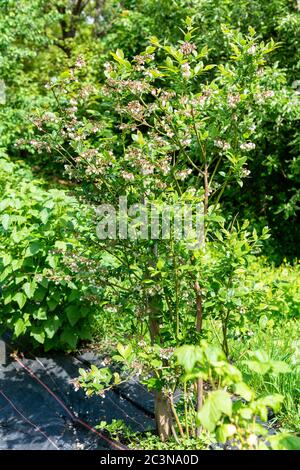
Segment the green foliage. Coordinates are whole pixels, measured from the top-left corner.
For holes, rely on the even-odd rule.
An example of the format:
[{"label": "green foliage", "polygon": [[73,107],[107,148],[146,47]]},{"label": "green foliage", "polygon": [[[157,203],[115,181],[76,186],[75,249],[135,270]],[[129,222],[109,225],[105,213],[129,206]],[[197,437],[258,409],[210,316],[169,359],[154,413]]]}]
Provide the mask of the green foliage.
[{"label": "green foliage", "polygon": [[[61,69],[67,65],[71,57],[77,57],[84,52],[88,54],[89,48],[95,53],[101,46],[89,41],[97,34],[101,33],[103,24],[99,18],[102,12],[97,5],[98,1],[78,2],[74,0],[55,0],[50,2],[46,0],[2,0],[0,6],[0,31],[1,35],[0,48],[0,87],[5,86],[5,93],[4,100],[0,102],[0,145],[6,148],[12,156],[24,158],[25,155],[33,166],[39,165],[51,172],[60,173],[60,168],[53,159],[46,160],[44,156],[40,158],[35,152],[34,157],[28,147],[20,153],[14,144],[21,138],[31,138],[35,132],[31,117],[38,108],[43,107],[49,110],[53,108],[55,99],[47,94],[47,85],[49,81],[55,80]],[[93,21],[91,24],[87,18]]]},{"label": "green foliage", "polygon": [[[0,157],[0,301],[2,330],[11,329],[16,339],[26,335],[36,347],[74,349],[80,340],[90,338],[96,312],[100,339],[117,348],[112,358],[118,364],[118,374],[107,367],[82,370],[74,387],[83,389],[87,395],[100,394],[135,374],[153,392],[164,410],[164,422],[173,424],[173,437],[167,444],[157,443],[157,437],[149,434],[138,444],[142,448],[206,448],[213,442],[245,449],[299,449],[298,438],[285,431],[270,437],[258,419],[266,422],[271,408],[289,428],[297,430],[298,344],[285,337],[288,325],[296,325],[300,304],[299,265],[286,263],[298,259],[299,159],[299,20],[298,4],[290,0],[257,1],[247,0],[125,0],[89,1],[3,0],[0,6],[0,145],[13,159],[26,158],[35,169],[61,177],[62,168],[88,201],[115,204],[121,194],[132,204],[147,200],[158,208],[172,204],[171,218],[174,222],[181,204],[189,204],[193,212],[199,203],[205,208],[202,245],[191,230],[182,241],[172,236],[154,241],[142,236],[141,221],[129,216],[136,235],[135,240],[97,240],[91,206],[82,205],[64,191],[45,188],[44,181],[35,181],[28,168]],[[114,437],[130,439],[130,433],[120,421],[99,424]],[[256,256],[264,250],[275,263],[285,262],[277,269]],[[182,395],[174,404],[176,388]],[[261,352],[261,343],[270,347]]]},{"label": "green foliage", "polygon": [[119,420],[113,419],[111,423],[107,423],[106,421],[101,421],[99,425],[95,426],[95,428],[100,430],[102,431],[104,430],[109,433],[109,434],[113,439],[120,440],[120,439],[125,440],[132,440],[134,434],[131,429],[127,427],[125,423],[121,420]]},{"label": "green foliage", "polygon": [[[113,53],[114,63],[106,63],[107,84],[86,97],[82,83],[82,64],[63,74],[51,87],[58,104],[51,116],[38,117],[37,138],[32,145],[66,157],[69,177],[85,181],[83,189],[89,198],[115,204],[121,194],[127,194],[132,205],[146,198],[156,205],[189,203],[193,210],[199,202],[204,204],[206,241],[205,249],[191,250],[189,244],[197,242],[193,233],[188,234],[188,242],[178,242],[171,234],[170,239],[147,242],[138,230],[134,241],[118,242],[111,246],[104,241],[100,246],[122,263],[116,267],[110,262],[110,274],[106,270],[101,281],[118,274],[120,291],[133,287],[125,302],[131,301],[130,310],[142,317],[148,317],[147,307],[141,311],[141,304],[152,303],[152,309],[160,312],[155,321],[161,325],[162,336],[157,342],[168,340],[171,345],[193,340],[195,336],[194,321],[194,307],[195,283],[200,282],[203,296],[205,289],[204,319],[207,312],[223,321],[223,349],[229,354],[227,340],[228,329],[239,317],[242,328],[243,319],[237,310],[242,306],[241,297],[252,291],[240,283],[250,255],[260,249],[261,241],[270,237],[265,227],[259,237],[255,229],[249,231],[246,221],[241,228],[227,227],[221,214],[219,202],[227,186],[237,184],[242,188],[248,173],[249,152],[256,147],[249,137],[254,136],[253,123],[257,100],[264,96],[263,103],[272,96],[272,91],[265,89],[265,80],[256,71],[264,65],[269,75],[273,69],[267,65],[266,56],[277,47],[273,41],[258,44],[252,29],[246,37],[223,26],[223,35],[228,39],[234,54],[226,66],[220,65],[212,75],[206,75],[216,67],[206,63],[209,48],[205,47],[198,51],[195,44],[187,41],[193,39],[195,31],[188,17],[183,35],[186,41],[172,45],[162,44],[153,36],[147,49],[130,62],[119,48]],[[105,111],[99,121],[99,111],[104,105]],[[157,253],[153,261],[154,247]]]},{"label": "green foliage", "polygon": [[[222,66],[232,53],[230,48],[229,39],[222,34],[222,25],[226,24],[231,28],[246,34],[251,30],[253,37],[266,41],[272,39],[281,45],[272,55],[272,62],[276,65],[271,74],[261,71],[268,88],[274,91],[274,97],[261,114],[260,103],[255,112],[257,130],[255,134],[256,147],[248,164],[251,176],[244,181],[244,190],[242,195],[229,184],[224,193],[228,202],[226,212],[234,217],[237,212],[260,227],[268,225],[273,233],[265,251],[278,265],[285,256],[291,261],[298,257],[299,231],[291,229],[299,224],[299,131],[299,97],[297,81],[299,77],[299,38],[300,18],[297,3],[291,0],[273,0],[269,2],[254,2],[250,0],[197,0],[190,2],[181,1],[177,2],[171,1],[159,2],[155,0],[141,0],[133,2],[122,2],[121,10],[107,36],[107,48],[112,43],[130,54],[140,52],[145,46],[145,38],[154,34],[160,39],[167,38],[172,41],[180,39],[183,17],[190,16],[198,33],[194,40],[200,50],[205,44],[209,44],[209,58],[211,62]],[[290,229],[286,230],[287,219]]]},{"label": "green foliage", "polygon": [[[197,343],[204,334],[203,321],[221,321],[223,337],[222,348],[229,358],[228,336],[233,327],[242,330],[253,315],[242,317],[241,312],[247,302],[242,299],[253,290],[247,267],[253,255],[258,253],[263,240],[270,238],[266,227],[260,235],[245,222],[240,228],[238,222],[226,223],[219,203],[227,187],[239,186],[242,192],[248,170],[249,152],[256,148],[255,139],[256,122],[263,127],[261,116],[275,92],[267,88],[268,82],[259,71],[262,66],[267,77],[276,69],[268,64],[266,56],[277,48],[272,38],[268,43],[259,42],[252,28],[245,36],[222,25],[222,33],[233,52],[227,63],[216,66],[207,62],[208,47],[197,48],[191,18],[186,18],[182,41],[172,45],[152,36],[146,49],[130,61],[119,48],[112,55],[114,62],[105,64],[106,84],[86,97],[81,86],[82,62],[77,62],[72,70],[61,75],[51,88],[57,102],[52,118],[40,119],[35,144],[65,156],[67,163],[66,170],[70,178],[83,181],[85,195],[92,200],[116,204],[120,195],[126,195],[131,204],[149,200],[158,207],[187,203],[194,209],[199,202],[203,204],[204,235],[202,244],[194,246],[199,240],[191,229],[180,242],[171,232],[167,237],[153,241],[139,231],[140,219],[129,219],[138,226],[134,236],[124,241],[114,237],[100,238],[99,248],[110,255],[107,270],[98,274],[98,283],[116,284],[113,299],[121,311],[125,297],[127,318],[136,318],[134,347],[118,345],[116,359],[122,366],[122,372],[143,374],[142,380],[163,404],[165,423],[170,409],[175,417],[181,437],[184,432],[171,395],[178,384],[178,373],[173,375],[166,365],[170,351],[184,343]],[[279,394],[258,398],[251,392],[238,369],[226,361],[221,352],[213,348],[188,345],[179,349],[179,362],[190,374],[183,376],[183,401],[186,438],[190,436],[190,428],[202,426],[223,442],[234,435],[243,448],[266,448],[256,437],[267,434],[254,418],[257,414],[262,420],[267,421],[267,405],[275,410],[283,399]],[[119,375],[113,376],[107,368],[98,369],[93,366],[90,371],[81,371],[76,386],[84,388],[87,394],[101,393],[123,380]],[[256,353],[247,363],[248,367],[262,374],[289,371],[285,364]],[[195,408],[188,394],[189,381],[197,381],[198,394],[201,380],[209,381],[213,388],[202,407],[198,395],[195,423],[189,410]],[[244,407],[242,401],[232,407],[230,392],[221,387],[231,387],[249,404]],[[163,441],[171,430],[162,429],[157,416],[159,434]],[[142,348],[138,340],[145,332],[147,336]],[[255,295],[252,307],[260,296]],[[258,102],[262,108],[256,113]],[[198,359],[202,353],[204,362]]]},{"label": "green foliage", "polygon": [[52,189],[47,191],[42,188],[42,183],[32,181],[32,176],[29,170],[1,158],[0,163],[1,174],[0,231],[0,243],[1,325],[2,330],[11,329],[16,338],[26,335],[36,345],[42,345],[47,350],[54,348],[75,349],[79,339],[90,339],[90,324],[94,308],[85,297],[86,293],[82,284],[75,282],[62,263],[65,251],[79,249],[80,245],[75,235],[84,231],[84,222],[77,202],[63,191]]},{"label": "green foliage", "polygon": [[[247,382],[247,375],[244,376],[238,368],[227,361],[221,349],[202,341],[200,346],[185,345],[175,350],[173,355],[166,360],[166,356],[161,355],[165,360],[160,365],[156,362],[156,375],[160,369],[167,369],[166,375],[167,379],[163,386],[164,392],[169,401],[178,433],[177,440],[177,448],[192,448],[214,442],[229,445],[237,448],[267,450],[271,445],[272,449],[290,449],[299,447],[299,438],[287,433],[280,433],[274,437],[269,437],[267,427],[261,424],[268,421],[268,410],[272,409],[277,414],[280,410],[284,397],[279,393],[257,395]],[[83,388],[88,396],[94,394],[102,394],[126,378],[127,365],[120,376],[115,379],[107,367],[99,368],[93,366],[87,371],[81,369],[79,378],[75,382],[76,388]],[[256,358],[256,370],[264,376],[270,372],[274,375],[288,372],[289,368],[284,362],[272,361],[262,350],[249,355]],[[133,354],[136,368],[140,368],[141,379],[150,386],[151,380],[143,377],[148,372],[142,365],[145,360],[142,351],[135,347],[133,352],[124,355]],[[195,413],[194,400],[195,385],[200,379],[205,381],[206,386],[202,398],[203,404],[200,409]],[[112,435],[122,436],[135,442],[134,434],[125,435],[122,423],[115,422],[110,425],[102,422],[102,427],[113,433]],[[180,390],[183,395],[175,406],[173,395],[176,390]],[[197,444],[193,442],[196,426],[202,426]],[[149,362],[154,360],[155,355],[148,348],[147,355]],[[118,345],[118,350],[125,350],[124,346]],[[147,437],[142,447],[147,444]],[[249,360],[246,365],[251,366]],[[128,363],[126,358],[123,363]],[[150,441],[154,440],[149,436]]]},{"label": "green foliage", "polygon": [[[60,72],[75,62],[78,57],[84,55],[88,64],[84,68],[85,82],[96,87],[104,78],[102,66],[110,55],[110,49],[123,50],[125,57],[139,55],[147,45],[149,37],[156,36],[160,42],[168,41],[175,43],[182,38],[181,30],[185,28],[184,19],[188,16],[193,24],[193,33],[187,33],[184,40],[189,41],[192,37],[199,51],[209,43],[208,51],[209,63],[222,67],[235,54],[240,55],[240,45],[234,45],[235,51],[231,47],[232,43],[230,35],[223,35],[224,24],[234,31],[252,35],[254,52],[257,43],[262,40],[266,43],[271,40],[279,44],[268,60],[268,64],[273,64],[272,70],[264,67],[259,68],[266,88],[274,93],[272,100],[262,107],[261,96],[254,113],[255,120],[249,126],[256,125],[255,138],[256,147],[248,161],[249,177],[244,180],[244,188],[242,196],[229,181],[223,195],[227,201],[226,216],[234,218],[238,211],[241,217],[249,219],[258,230],[265,225],[270,226],[272,237],[266,246],[266,252],[278,265],[285,256],[291,261],[298,257],[299,236],[297,231],[293,229],[298,223],[299,196],[298,192],[299,174],[299,97],[297,81],[299,77],[299,15],[296,2],[291,0],[273,0],[269,2],[254,2],[250,0],[213,0],[173,1],[144,0],[119,2],[114,0],[79,2],[72,0],[55,1],[50,3],[44,0],[4,0],[0,6],[1,56],[0,80],[4,80],[6,101],[0,105],[0,133],[1,145],[7,147],[12,156],[26,157],[35,165],[54,173],[59,173],[61,168],[57,158],[46,156],[43,148],[37,149],[39,154],[26,145],[20,150],[13,145],[21,138],[31,139],[34,133],[34,127],[31,116],[38,109],[52,111],[56,105],[55,97],[44,88],[48,81],[57,80]],[[94,102],[88,111],[99,118],[103,115],[106,104],[98,101],[97,110]],[[159,53],[156,58],[163,66],[163,55]],[[288,220],[290,229],[285,229]]]},{"label": "green foliage", "polygon": [[[232,404],[230,396],[226,391],[221,390],[217,390],[210,393],[201,409],[197,415],[197,421],[202,424],[204,428],[211,432],[213,432],[223,413],[230,418],[232,414]],[[221,439],[221,442],[225,442],[230,435],[224,435],[224,439]],[[224,434],[224,427],[223,430]]]},{"label": "green foliage", "polygon": [[[181,377],[181,381],[191,383],[204,379],[211,390],[202,397],[203,405],[194,418],[197,425],[201,425],[209,434],[211,439],[224,444],[230,441],[230,445],[242,449],[268,449],[268,442],[275,450],[280,442],[283,447],[289,448],[288,438],[284,441],[286,436],[278,434],[274,440],[269,439],[267,430],[258,420],[258,416],[262,422],[268,421],[268,408],[278,412],[283,401],[284,397],[279,394],[267,395],[256,397],[254,392],[246,382],[240,370],[226,361],[222,351],[202,343],[201,346],[183,346],[174,352],[177,359],[177,363],[183,367],[184,373]],[[290,370],[285,363],[277,361],[271,361],[263,351],[258,351],[250,355],[255,357],[256,363],[255,370],[264,375],[272,369],[272,373],[285,373]],[[189,421],[187,415],[194,412],[185,405],[185,422]],[[290,436],[294,445],[299,446],[299,438]],[[187,388],[185,387],[185,400],[187,400]],[[234,400],[230,393],[234,392]],[[246,363],[251,367],[250,361]]]},{"label": "green foliage", "polygon": [[269,358],[267,354],[260,351],[256,351],[251,353],[250,358],[252,359],[245,362],[249,369],[255,372],[263,375],[267,373],[285,373],[290,371],[290,367],[282,361],[275,361]]}]

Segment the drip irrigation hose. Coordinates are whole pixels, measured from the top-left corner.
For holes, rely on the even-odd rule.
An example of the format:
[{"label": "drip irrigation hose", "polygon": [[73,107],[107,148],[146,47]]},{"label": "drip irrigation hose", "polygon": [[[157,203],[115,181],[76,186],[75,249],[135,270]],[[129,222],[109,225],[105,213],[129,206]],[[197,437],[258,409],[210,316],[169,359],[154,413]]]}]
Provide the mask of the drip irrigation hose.
[{"label": "drip irrigation hose", "polygon": [[44,436],[51,444],[56,450],[61,450],[43,430],[23,414],[4,392],[0,389],[0,393],[9,404],[20,417],[26,422],[30,425],[38,432]]},{"label": "drip irrigation hose", "polygon": [[122,444],[116,441],[113,441],[98,431],[80,418],[75,416],[74,414],[56,394],[40,379],[36,375],[30,368],[24,364],[16,354],[12,354],[12,356],[19,365],[35,380],[56,400],[65,411],[73,422],[81,425],[87,429],[95,434],[115,449],[120,450],[127,450],[128,448]]}]

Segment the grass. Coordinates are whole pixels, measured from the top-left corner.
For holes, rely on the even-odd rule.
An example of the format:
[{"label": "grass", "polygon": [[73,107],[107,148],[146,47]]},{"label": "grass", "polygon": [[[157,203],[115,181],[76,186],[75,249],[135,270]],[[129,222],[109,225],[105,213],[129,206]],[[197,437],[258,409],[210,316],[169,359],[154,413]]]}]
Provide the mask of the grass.
[{"label": "grass", "polygon": [[[248,375],[249,385],[259,393],[270,394],[275,393],[279,393],[284,396],[284,400],[281,412],[276,418],[276,424],[287,430],[300,433],[300,322],[296,320],[290,320],[285,322],[281,320],[276,326],[263,330],[258,326],[254,331],[254,335],[246,343],[242,342],[235,342],[232,345],[233,356],[239,368]],[[284,374],[274,375],[269,375],[267,379],[253,372],[249,375],[249,371],[243,363],[243,359],[246,353],[250,350],[254,350],[262,349],[267,352],[272,359],[277,360],[284,361],[291,366],[291,372]]]}]

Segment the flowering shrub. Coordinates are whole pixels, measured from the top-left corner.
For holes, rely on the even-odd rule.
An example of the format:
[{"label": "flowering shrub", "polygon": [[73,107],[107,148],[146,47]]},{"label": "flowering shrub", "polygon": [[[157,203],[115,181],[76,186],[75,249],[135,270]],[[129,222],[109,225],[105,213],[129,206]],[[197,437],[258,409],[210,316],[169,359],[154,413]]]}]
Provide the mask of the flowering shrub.
[{"label": "flowering shrub", "polygon": [[[286,221],[295,222],[299,203],[299,134],[296,124],[299,119],[298,3],[287,0],[256,2],[249,0],[183,0],[90,1],[3,0],[1,7],[0,139],[13,156],[30,156],[30,161],[58,173],[63,167],[74,188],[96,207],[97,232],[90,205],[81,206],[60,190],[45,191],[38,182],[33,184],[31,174],[1,158],[0,191],[0,279],[2,327],[11,329],[17,337],[24,335],[45,348],[72,348],[91,335],[94,308],[99,316],[116,315],[110,329],[119,328],[131,344],[119,345],[114,359],[122,366],[118,373],[106,368],[83,371],[74,386],[84,388],[88,394],[100,393],[136,374],[155,395],[155,411],[159,438],[166,441],[172,435],[179,446],[192,438],[227,442],[230,438],[237,447],[256,449],[266,446],[266,437],[255,416],[265,421],[267,406],[277,410],[282,397],[257,398],[247,386],[246,379],[231,363],[234,340],[246,340],[257,332],[254,323],[270,332],[279,319],[297,318],[299,301],[298,270],[285,266],[276,272],[254,258],[270,235],[264,226],[270,223],[272,234],[290,259],[297,255],[296,230],[286,230]],[[246,366],[263,376],[285,367],[256,352]],[[283,257],[272,238],[267,252],[278,262]],[[219,342],[221,350],[214,350],[201,339]],[[174,405],[176,386],[184,396]],[[281,448],[283,442],[269,439],[272,446]],[[123,216],[124,200],[130,207]],[[111,432],[116,432],[117,423],[110,426]]]},{"label": "flowering shrub", "polygon": [[[239,271],[246,263],[247,257],[259,247],[260,242],[256,232],[248,233],[246,224],[238,234],[232,225],[228,228],[221,212],[220,201],[226,187],[237,183],[241,188],[249,173],[247,165],[249,155],[255,148],[255,109],[258,103],[262,106],[273,97],[273,91],[264,87],[264,74],[272,72],[265,62],[265,56],[276,48],[275,43],[259,43],[254,30],[249,28],[249,36],[233,33],[224,26],[223,31],[232,49],[232,58],[228,63],[217,66],[207,63],[208,47],[198,50],[193,39],[195,32],[191,18],[185,20],[186,31],[182,40],[174,46],[162,43],[154,36],[146,50],[129,61],[121,50],[111,53],[115,62],[105,64],[106,86],[94,88],[81,87],[80,79],[86,63],[82,57],[78,58],[74,68],[49,85],[57,101],[57,107],[52,113],[36,118],[37,136],[32,145],[62,156],[66,162],[65,170],[71,179],[82,182],[86,197],[115,207],[120,195],[125,195],[131,205],[143,203],[147,215],[151,220],[148,203],[161,207],[167,204],[173,208],[172,217],[173,222],[183,203],[188,203],[194,218],[196,205],[203,204],[203,232],[201,236],[190,227],[179,238],[171,231],[166,238],[145,234],[143,222],[130,214],[134,227],[134,237],[116,237],[109,218],[107,222],[107,238],[99,240],[99,248],[111,256],[105,273],[99,273],[100,280],[109,279],[109,271],[116,289],[115,298],[126,299],[126,312],[129,318],[136,317],[137,336],[148,336],[154,348],[171,348],[187,342],[197,341],[203,332],[203,319],[209,311],[203,300],[212,296],[208,288],[209,273],[218,274],[219,284],[216,288],[209,286],[218,298],[213,310],[219,313],[223,326],[223,348],[228,355],[227,335],[231,322],[230,313],[234,304],[232,291],[238,281]],[[157,377],[148,385],[154,388],[157,426],[162,440],[167,439],[171,431],[171,419],[167,397],[163,394],[164,369],[157,369],[155,356],[150,364]],[[198,412],[201,406],[201,381],[199,377],[198,384]],[[267,230],[263,230],[260,240],[268,237]]]},{"label": "flowering shrub", "polygon": [[[250,25],[254,27],[261,40],[268,41],[271,37],[280,43],[280,47],[273,53],[271,59],[275,66],[264,77],[265,87],[274,91],[274,96],[262,106],[259,103],[254,111],[256,115],[256,149],[252,150],[248,165],[251,175],[245,182],[242,195],[238,188],[228,185],[224,192],[228,217],[234,217],[238,211],[241,218],[247,218],[260,230],[264,225],[269,225],[272,236],[264,247],[265,253],[278,264],[286,257],[293,262],[298,256],[297,247],[300,243],[298,232],[292,229],[298,225],[299,193],[296,186],[299,179],[299,94],[297,90],[299,86],[299,62],[298,58],[300,17],[297,2],[286,0],[273,0],[269,2],[254,2],[250,0],[224,0],[166,1],[163,6],[155,0],[139,0],[133,5],[131,1],[122,3],[119,14],[104,40],[106,49],[110,49],[111,41],[126,52],[135,53],[145,46],[145,38],[154,33],[160,38],[164,36],[176,41],[180,35],[180,18],[187,14],[193,17],[194,24],[198,29],[194,41],[200,50],[206,43],[210,46],[209,55],[210,61],[218,65],[227,61],[231,54],[227,36],[222,35],[222,24],[226,23],[232,28],[246,34]],[[286,220],[289,221],[290,230],[286,230]]]},{"label": "flowering shrub", "polygon": [[[111,125],[103,117],[99,123],[94,117],[88,121],[82,113],[93,88],[80,88],[80,73],[85,64],[82,59],[75,64],[77,71],[72,69],[66,78],[52,84],[52,88],[61,100],[59,104],[65,114],[47,115],[36,121],[37,127],[42,130],[40,124],[51,124],[51,119],[55,119],[56,125],[53,129],[51,145],[58,149],[57,142],[63,144],[65,136],[72,147],[70,166],[66,168],[71,175],[82,178],[82,172],[86,172],[89,180],[97,180],[97,186],[109,187],[109,181],[115,179],[117,167],[112,165],[117,156],[119,164],[117,176],[123,180],[135,180],[134,186],[149,185],[151,181],[160,179],[158,191],[169,185],[176,189],[178,181],[186,180],[193,171],[197,175],[205,158],[210,166],[221,158],[214,181],[209,190],[215,194],[226,178],[221,171],[231,169],[229,181],[240,180],[249,174],[246,165],[248,153],[256,147],[250,138],[255,135],[255,118],[249,106],[255,107],[257,102],[261,103],[273,97],[274,92],[263,88],[263,73],[264,55],[276,48],[273,44],[258,46],[253,30],[247,40],[224,29],[224,34],[229,37],[235,54],[234,61],[226,66],[220,65],[209,81],[204,76],[216,66],[202,63],[209,53],[206,46],[198,53],[190,40],[194,32],[189,19],[189,24],[185,39],[176,47],[160,45],[158,39],[152,38],[152,45],[130,63],[120,50],[113,54],[116,64],[106,63],[107,85],[100,90],[102,114],[115,110],[117,114],[115,118],[123,138],[116,140],[116,134],[111,135]],[[154,54],[156,50],[166,55],[165,64],[156,68]],[[166,166],[168,159],[175,151],[181,155],[176,160],[176,173],[170,170],[172,163]],[[46,135],[44,141],[35,144],[46,150],[50,147]],[[96,89],[88,105],[95,107]],[[102,144],[99,148],[95,145],[94,132]],[[185,153],[197,156],[191,164]],[[146,183],[137,176],[137,171],[148,178]],[[121,139],[127,147],[120,160],[122,152]],[[57,136],[56,146],[53,141],[53,135]],[[157,154],[156,167],[152,162]],[[101,175],[105,175],[105,184],[101,179]],[[95,108],[93,115],[100,114]],[[159,58],[158,65],[163,61]],[[106,147],[108,153],[103,153]]]}]

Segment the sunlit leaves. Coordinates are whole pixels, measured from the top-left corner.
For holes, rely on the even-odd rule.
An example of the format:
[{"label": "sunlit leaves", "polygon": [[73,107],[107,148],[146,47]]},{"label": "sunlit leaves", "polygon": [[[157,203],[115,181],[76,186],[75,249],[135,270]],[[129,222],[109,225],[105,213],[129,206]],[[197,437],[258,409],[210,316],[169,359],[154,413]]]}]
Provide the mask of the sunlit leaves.
[{"label": "sunlit leaves", "polygon": [[223,414],[230,417],[232,413],[232,402],[229,394],[225,391],[221,390],[217,390],[209,393],[204,404],[202,408],[197,415],[197,419],[208,431],[212,432],[214,431],[219,420]]},{"label": "sunlit leaves", "polygon": [[7,160],[0,159],[0,173],[2,201],[8,201],[0,206],[0,221],[9,219],[10,223],[0,226],[0,237],[1,241],[0,260],[1,272],[0,276],[1,288],[1,326],[13,331],[16,337],[26,335],[30,337],[33,343],[43,344],[45,349],[58,348],[74,349],[80,338],[88,339],[91,330],[87,331],[87,318],[92,311],[87,302],[80,301],[83,291],[78,296],[78,286],[67,277],[66,268],[62,264],[62,254],[79,244],[72,238],[73,222],[77,216],[78,205],[62,191],[54,190],[45,191],[39,184],[31,181],[32,177],[29,170],[14,164],[8,164]]},{"label": "sunlit leaves", "polygon": [[289,365],[282,361],[273,360],[263,351],[257,351],[250,353],[251,360],[245,361],[245,364],[253,371],[259,374],[274,373],[289,373],[290,369]]},{"label": "sunlit leaves", "polygon": [[175,353],[177,360],[178,364],[182,366],[184,369],[186,373],[191,373],[194,368],[195,364],[199,361],[199,362],[203,361],[203,353],[202,349],[196,346],[189,345],[185,345],[177,349]]}]

